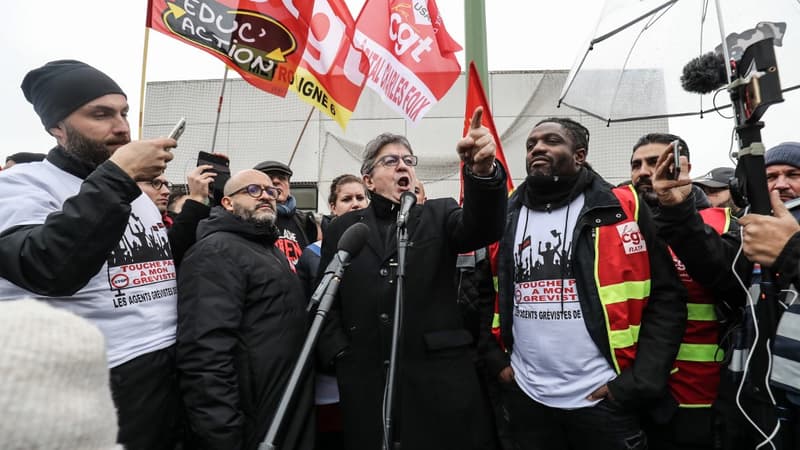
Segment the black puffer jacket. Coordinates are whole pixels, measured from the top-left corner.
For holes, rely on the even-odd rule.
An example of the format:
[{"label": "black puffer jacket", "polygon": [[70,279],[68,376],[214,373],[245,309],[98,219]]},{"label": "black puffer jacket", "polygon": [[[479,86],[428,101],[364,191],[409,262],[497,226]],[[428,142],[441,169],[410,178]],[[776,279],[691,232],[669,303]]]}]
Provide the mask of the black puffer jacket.
[{"label": "black puffer jacket", "polygon": [[[190,427],[198,448],[212,449],[255,449],[264,437],[305,337],[307,324],[302,286],[283,255],[274,245],[277,230],[273,227],[257,227],[216,206],[209,217],[198,226],[198,242],[187,252],[179,271],[178,284],[179,292],[177,354],[180,382]],[[310,377],[306,377],[295,405],[290,408],[278,444],[281,449],[311,449],[313,445],[313,425],[310,420],[313,395]]]}]

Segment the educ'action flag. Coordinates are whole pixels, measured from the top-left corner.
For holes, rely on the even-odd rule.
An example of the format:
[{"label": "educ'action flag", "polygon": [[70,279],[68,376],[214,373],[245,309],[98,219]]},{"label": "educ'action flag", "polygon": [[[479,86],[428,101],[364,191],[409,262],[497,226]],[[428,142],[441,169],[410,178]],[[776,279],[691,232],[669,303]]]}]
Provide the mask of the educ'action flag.
[{"label": "educ'action flag", "polygon": [[431,107],[445,95],[462,72],[454,53],[462,48],[447,34],[434,0],[367,0],[356,21],[355,45],[363,50],[369,59],[370,67],[366,85],[379,94],[385,103],[416,125]]},{"label": "educ'action flag", "polygon": [[335,121],[344,129],[356,106],[364,86],[369,68],[369,63],[364,53],[353,46],[353,35],[355,31],[355,23],[349,10],[343,0],[316,0],[309,25],[308,39],[302,59],[297,69],[291,89],[303,100],[312,105]]},{"label": "educ'action flag", "polygon": [[213,55],[235,70],[247,81],[266,92],[283,97],[286,93],[305,49],[313,3],[308,1],[282,2],[271,1],[207,0],[180,1],[166,0],[149,0],[146,26]]}]

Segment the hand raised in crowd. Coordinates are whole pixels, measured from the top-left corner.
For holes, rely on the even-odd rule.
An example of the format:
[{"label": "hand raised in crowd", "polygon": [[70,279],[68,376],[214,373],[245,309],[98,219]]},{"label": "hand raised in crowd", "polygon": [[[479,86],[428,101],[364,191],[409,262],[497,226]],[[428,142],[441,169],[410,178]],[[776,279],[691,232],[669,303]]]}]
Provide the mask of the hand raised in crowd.
[{"label": "hand raised in crowd", "polygon": [[464,163],[475,175],[482,176],[490,176],[493,172],[496,148],[495,140],[488,128],[481,125],[482,115],[483,111],[482,107],[478,107],[474,110],[469,131],[457,144],[457,152]]},{"label": "hand raised in crowd", "polygon": [[754,214],[749,214],[738,220],[742,228],[743,253],[752,261],[768,266],[772,266],[790,238],[800,230],[800,225],[781,200],[779,191],[774,190],[770,193],[773,216]]},{"label": "hand raised in crowd", "polygon": [[671,177],[672,169],[674,165],[673,158],[673,144],[669,144],[658,159],[652,181],[653,190],[656,194],[660,204],[666,206],[671,206],[679,204],[686,200],[692,192],[692,181],[689,175],[689,163],[686,156],[680,156],[680,173],[677,181]]},{"label": "hand raised in crowd", "polygon": [[189,194],[189,198],[200,203],[205,203],[209,197],[210,191],[210,185],[214,180],[217,175],[217,173],[211,170],[214,166],[205,164],[195,167],[187,176]]},{"label": "hand raised in crowd", "polygon": [[158,138],[146,140],[133,141],[117,149],[109,159],[122,169],[132,178],[136,181],[149,181],[160,175],[165,171],[167,164],[174,156],[168,149],[176,146],[176,140],[168,138]]}]

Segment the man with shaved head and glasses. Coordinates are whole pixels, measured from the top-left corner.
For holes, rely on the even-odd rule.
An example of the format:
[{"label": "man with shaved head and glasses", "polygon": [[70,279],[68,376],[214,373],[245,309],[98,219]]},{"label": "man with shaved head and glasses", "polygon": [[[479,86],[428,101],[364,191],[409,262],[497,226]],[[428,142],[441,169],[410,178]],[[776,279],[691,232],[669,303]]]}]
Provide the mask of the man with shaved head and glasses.
[{"label": "man with shaved head and glasses", "polygon": [[[457,143],[457,151],[463,161],[464,197],[463,210],[452,198],[430,199],[411,208],[407,221],[408,243],[398,373],[395,389],[392,440],[401,443],[403,449],[464,449],[490,448],[492,438],[489,431],[488,408],[483,402],[473,361],[471,334],[465,329],[454,283],[457,255],[485,246],[500,237],[505,217],[506,175],[501,166],[495,163],[495,142],[488,130],[480,125],[482,111],[475,111],[469,133]],[[397,217],[401,196],[406,192],[414,193],[418,160],[405,136],[384,133],[369,142],[365,148],[361,172],[365,184],[372,194],[369,207],[342,214],[326,228],[319,268],[326,267],[333,257],[340,237],[346,228],[359,221],[371,229],[366,245],[354,258],[342,282],[319,348],[322,361],[334,362],[339,384],[346,449],[351,450],[370,450],[380,448],[382,439],[381,413],[392,332],[398,263],[397,240]]]},{"label": "man with shaved head and glasses", "polygon": [[[178,283],[179,294],[177,352],[178,366],[190,437],[190,448],[221,449],[255,449],[263,438],[277,408],[279,400],[303,343],[307,326],[303,288],[284,254],[274,244],[279,235],[276,225],[276,202],[280,193],[269,177],[261,171],[250,169],[237,173],[226,183],[220,205],[213,208],[209,217],[198,225],[198,241],[189,249],[179,270]],[[311,412],[313,398],[312,377],[306,378],[284,424],[284,433],[279,448],[312,450],[314,433]]]}]

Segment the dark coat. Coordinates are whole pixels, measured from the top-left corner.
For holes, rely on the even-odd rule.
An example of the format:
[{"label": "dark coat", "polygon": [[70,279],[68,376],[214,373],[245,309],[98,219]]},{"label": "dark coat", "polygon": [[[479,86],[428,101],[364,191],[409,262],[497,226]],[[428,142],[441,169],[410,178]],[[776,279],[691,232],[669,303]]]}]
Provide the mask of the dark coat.
[{"label": "dark coat", "polygon": [[196,242],[197,228],[200,221],[208,217],[210,212],[210,207],[188,198],[185,202],[181,212],[172,218],[173,222],[168,231],[168,236],[173,259],[176,266],[180,265],[184,255],[189,248]]},{"label": "dark coat", "polygon": [[[696,281],[712,291],[719,307],[717,312],[732,316],[725,318],[730,319],[740,315],[737,309],[745,304],[746,297],[731,266],[740,248],[740,229],[737,221],[731,220],[729,231],[721,236],[712,228],[704,223],[698,211],[710,206],[701,189],[693,189],[692,193],[686,201],[674,206],[662,206],[656,209],[654,217],[659,236],[668,244],[686,267],[688,274]],[[752,264],[742,255],[737,259],[736,271],[744,282],[748,284],[752,270]]]},{"label": "dark coat", "polygon": [[[451,199],[435,199],[412,208],[408,220],[409,241],[406,261],[400,358],[394,404],[398,406],[393,417],[393,437],[406,449],[466,450],[485,447],[489,441],[487,406],[482,403],[470,345],[473,337],[464,329],[454,281],[457,254],[478,248],[498,239],[502,231],[506,203],[505,174],[500,169],[492,179],[478,179],[465,174],[465,201],[463,210]],[[346,449],[351,450],[374,450],[380,448],[382,440],[382,403],[391,342],[395,295],[397,246],[395,219],[397,204],[375,197],[368,208],[348,213],[331,222],[326,231],[320,267],[328,267],[341,235],[352,223],[363,222],[371,228],[367,244],[353,260],[340,285],[338,296],[319,346],[323,361],[330,361],[347,348],[336,364],[344,422]],[[388,224],[385,234],[378,231],[380,224]]]},{"label": "dark coat", "polygon": [[[632,366],[622,371],[618,377],[608,383],[608,387],[615,399],[627,407],[633,409],[652,399],[668,400],[667,380],[674,361],[686,326],[687,310],[686,304],[687,292],[677,277],[672,260],[664,243],[657,238],[650,211],[643,207],[639,209],[638,225],[647,244],[651,270],[651,293],[642,317],[636,360]],[[588,333],[609,363],[613,367],[604,314],[594,278],[594,228],[613,224],[625,219],[624,212],[610,185],[592,171],[592,180],[584,191],[585,203],[579,215],[573,235],[573,268],[581,307]],[[508,358],[513,349],[514,339],[512,331],[514,294],[513,257],[514,239],[522,205],[518,194],[525,188],[524,182],[509,200],[509,218],[500,247],[498,259],[498,282],[501,335],[508,353],[504,353],[496,347],[486,355],[491,376],[495,376],[505,367],[509,365]]]},{"label": "dark coat", "polygon": [[[189,426],[199,448],[224,450],[255,449],[265,435],[304,340],[307,326],[306,303],[300,283],[284,256],[274,245],[276,230],[247,223],[216,206],[209,217],[198,226],[198,242],[189,249],[179,270],[177,357],[181,385]],[[313,448],[312,398],[311,376],[300,387],[300,396],[284,422],[278,444],[282,450]]]}]

